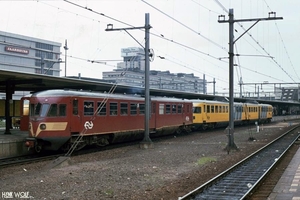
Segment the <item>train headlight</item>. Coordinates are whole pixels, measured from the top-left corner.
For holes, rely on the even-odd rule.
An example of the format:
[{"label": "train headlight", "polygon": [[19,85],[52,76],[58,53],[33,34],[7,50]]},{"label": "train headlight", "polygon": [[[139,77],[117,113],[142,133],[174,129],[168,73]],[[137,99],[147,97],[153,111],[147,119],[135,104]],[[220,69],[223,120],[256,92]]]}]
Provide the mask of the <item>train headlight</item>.
[{"label": "train headlight", "polygon": [[40,124],[40,128],[41,130],[45,130],[46,128],[46,124]]}]

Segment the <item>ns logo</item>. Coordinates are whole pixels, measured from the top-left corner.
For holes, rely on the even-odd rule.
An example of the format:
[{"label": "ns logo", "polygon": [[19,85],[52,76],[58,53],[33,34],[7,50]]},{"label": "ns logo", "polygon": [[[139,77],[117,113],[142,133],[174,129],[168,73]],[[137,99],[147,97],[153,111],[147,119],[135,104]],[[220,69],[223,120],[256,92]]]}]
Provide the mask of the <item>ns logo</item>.
[{"label": "ns logo", "polygon": [[92,129],[93,127],[93,122],[91,121],[86,121],[84,125],[85,129]]}]

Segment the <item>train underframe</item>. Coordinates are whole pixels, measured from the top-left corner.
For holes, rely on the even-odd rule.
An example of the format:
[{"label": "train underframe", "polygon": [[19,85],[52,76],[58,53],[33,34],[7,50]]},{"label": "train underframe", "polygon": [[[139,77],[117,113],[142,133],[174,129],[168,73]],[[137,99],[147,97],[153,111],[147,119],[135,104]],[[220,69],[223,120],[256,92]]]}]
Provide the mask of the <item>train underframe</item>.
[{"label": "train underframe", "polygon": [[[100,146],[104,146],[115,143],[128,142],[130,141],[141,140],[144,138],[144,129],[137,129],[139,130],[127,131],[122,131],[111,133],[104,134],[96,133],[92,135],[84,135],[82,138],[79,133],[72,133],[70,137],[61,137],[57,138],[51,137],[40,139],[42,138],[34,138],[34,137],[26,139],[26,146],[30,149],[34,149],[35,152],[39,153],[43,151],[56,151],[60,150],[66,153],[71,147],[76,145],[75,152],[87,146],[93,145]],[[150,137],[157,137],[165,135],[178,134],[187,133],[192,131],[191,126],[187,125],[182,125],[176,126],[165,127],[158,129],[152,129],[149,131]],[[78,137],[81,137],[79,141]]]}]

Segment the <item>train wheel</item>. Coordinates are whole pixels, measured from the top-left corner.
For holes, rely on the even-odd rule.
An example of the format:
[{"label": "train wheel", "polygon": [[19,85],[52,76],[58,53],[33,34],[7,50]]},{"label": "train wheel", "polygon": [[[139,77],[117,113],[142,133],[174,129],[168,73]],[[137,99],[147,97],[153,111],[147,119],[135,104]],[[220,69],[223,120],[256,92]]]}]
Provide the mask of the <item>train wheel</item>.
[{"label": "train wheel", "polygon": [[108,138],[104,138],[102,137],[101,139],[97,140],[97,141],[96,145],[101,147],[104,146],[108,145],[109,143]]},{"label": "train wheel", "polygon": [[63,152],[68,152],[71,146],[69,142],[68,142],[62,146],[61,149]]},{"label": "train wheel", "polygon": [[42,146],[38,144],[36,145],[35,146],[35,150],[38,154],[39,153],[42,151]]}]

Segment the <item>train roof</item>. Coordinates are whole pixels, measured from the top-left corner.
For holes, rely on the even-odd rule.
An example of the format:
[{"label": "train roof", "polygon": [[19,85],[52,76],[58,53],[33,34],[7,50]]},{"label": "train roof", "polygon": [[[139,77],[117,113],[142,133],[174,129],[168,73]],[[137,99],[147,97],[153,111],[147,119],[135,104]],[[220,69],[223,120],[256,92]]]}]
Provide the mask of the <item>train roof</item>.
[{"label": "train roof", "polygon": [[[213,104],[221,104],[221,105],[223,104],[228,105],[229,103],[230,102],[218,101],[204,100],[200,100],[196,99],[198,100],[189,100],[192,101],[194,103],[198,103]],[[260,104],[252,102],[244,102],[246,103],[238,102],[234,102],[235,105],[242,105],[247,104],[245,105],[259,106],[257,105],[262,106],[271,106],[273,105],[267,104]]]},{"label": "train roof", "polygon": [[[144,101],[145,97],[140,95],[124,94],[103,93],[97,92],[87,91],[67,90],[47,90],[38,92],[32,94],[31,97],[82,97],[101,98],[116,99],[133,100],[137,100]],[[177,98],[167,97],[151,97],[150,96],[151,100],[158,101],[162,101],[166,102],[170,101],[175,102],[190,102],[187,100]]]}]

